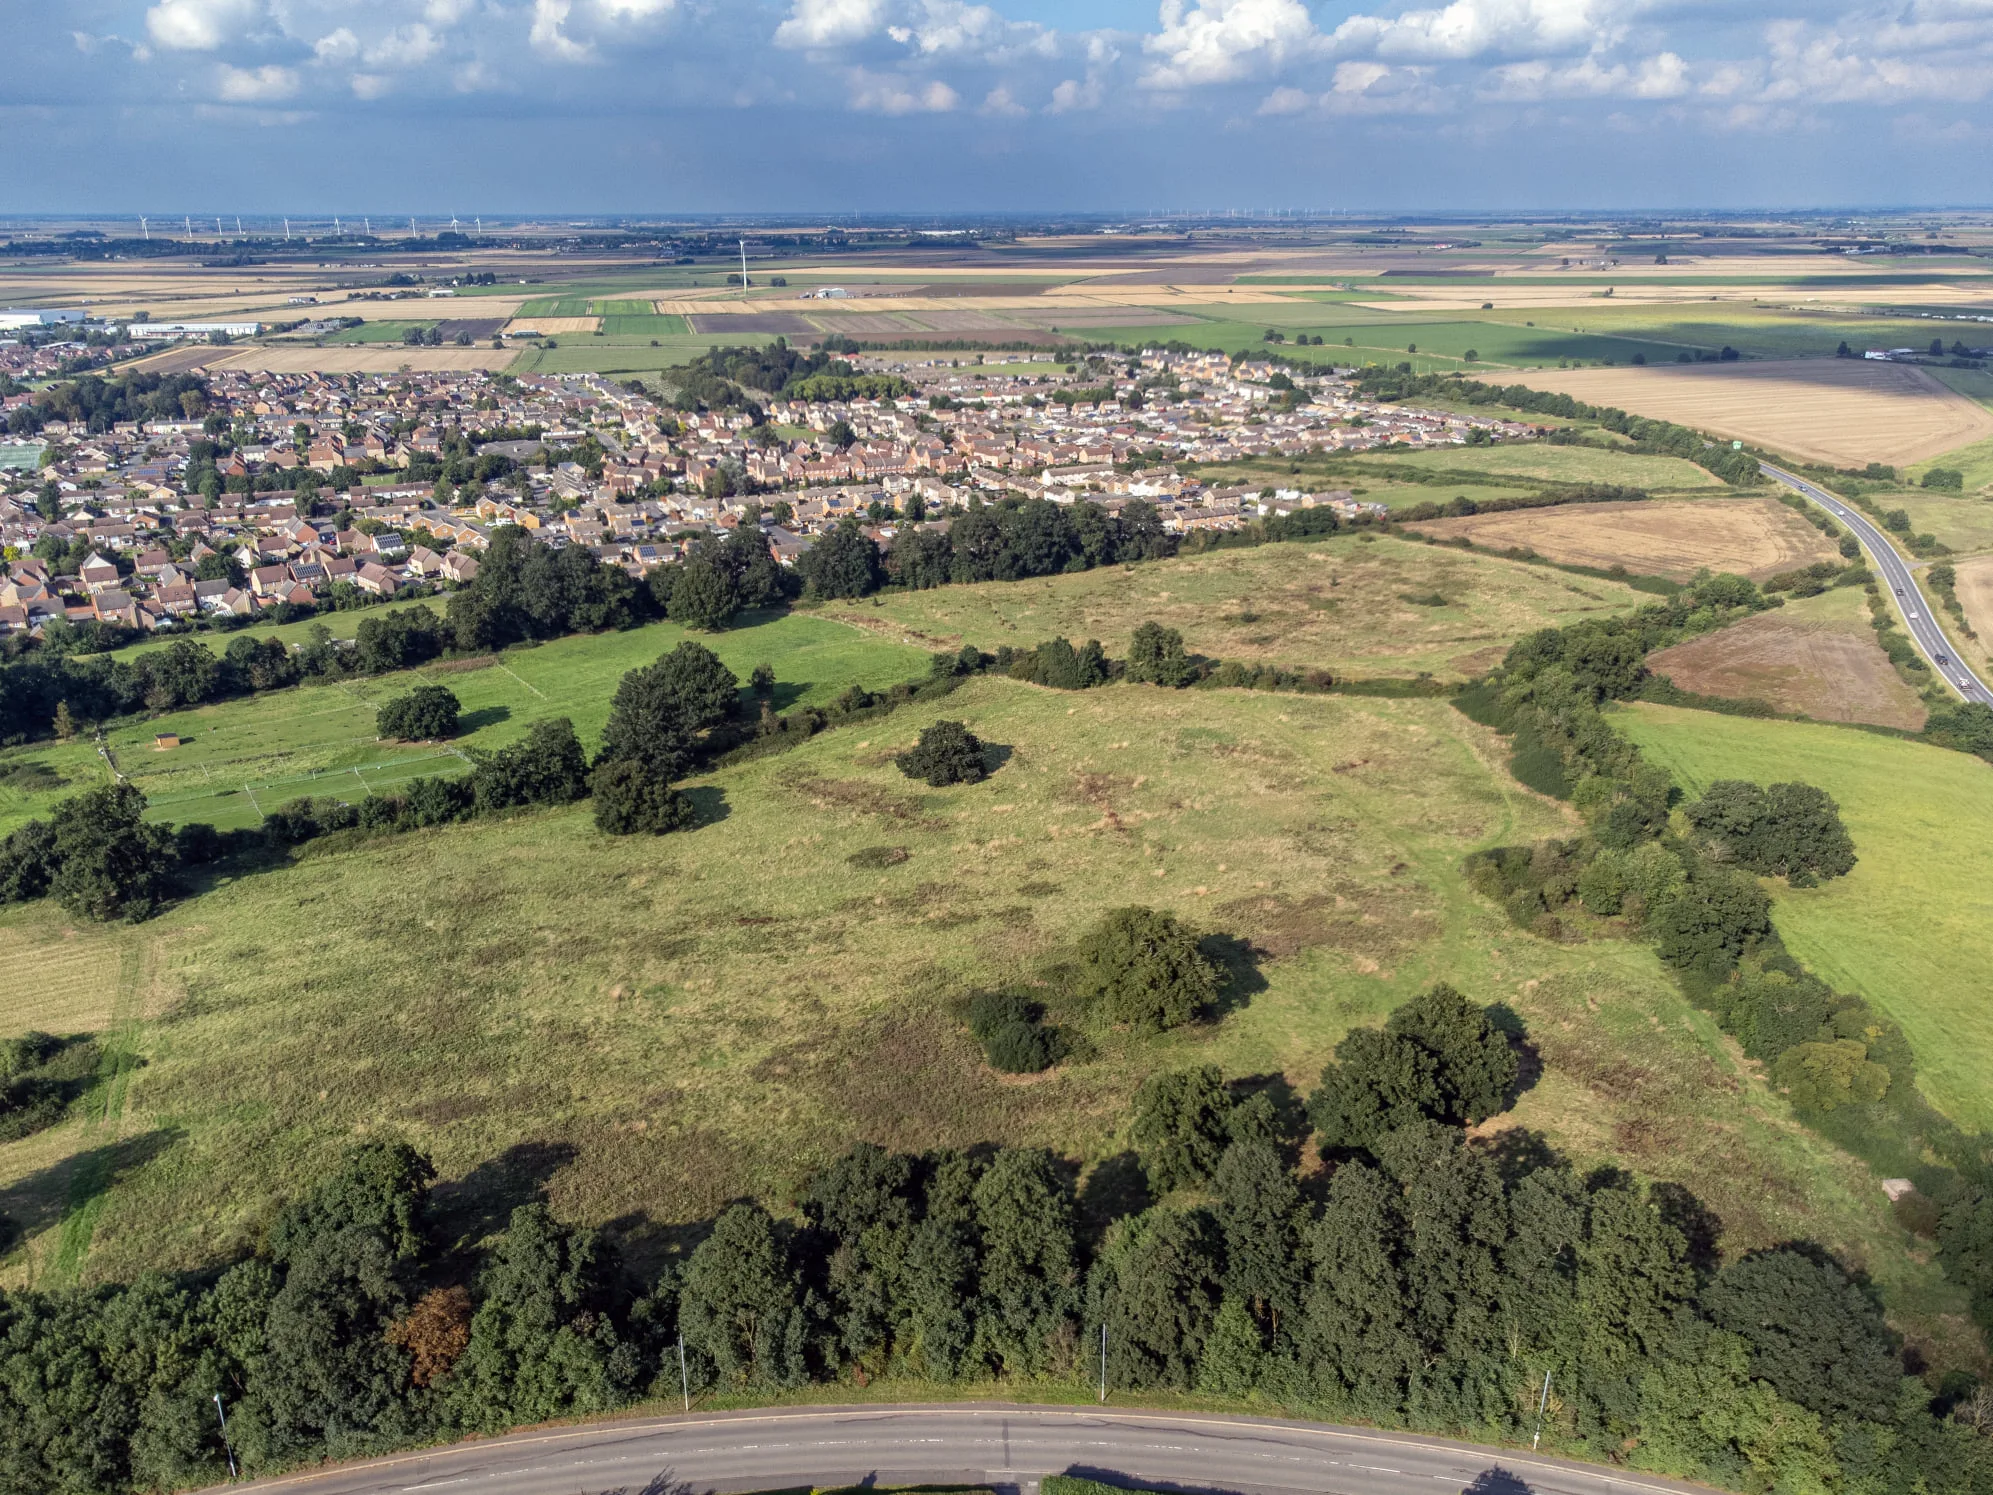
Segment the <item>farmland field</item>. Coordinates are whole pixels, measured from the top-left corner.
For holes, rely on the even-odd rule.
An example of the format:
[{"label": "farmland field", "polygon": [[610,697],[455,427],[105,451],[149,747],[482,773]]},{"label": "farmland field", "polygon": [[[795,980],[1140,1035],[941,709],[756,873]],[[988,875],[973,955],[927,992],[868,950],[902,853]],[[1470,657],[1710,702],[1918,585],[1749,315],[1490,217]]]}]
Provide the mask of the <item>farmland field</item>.
[{"label": "farmland field", "polygon": [[1775,708],[1829,722],[1857,722],[1919,730],[1928,713],[1917,693],[1899,676],[1876,641],[1864,595],[1860,588],[1835,588],[1658,652],[1649,658],[1649,667],[1682,689],[1711,696],[1763,700]]},{"label": "farmland field", "polygon": [[1774,887],[1776,925],[1792,952],[1837,988],[1863,995],[1902,1026],[1917,1053],[1922,1088],[1931,1101],[1962,1126],[1984,1132],[1993,1122],[1993,1012],[1984,999],[1985,932],[1993,922],[1993,769],[1972,756],[1838,727],[1745,719],[1641,705],[1614,714],[1615,722],[1691,794],[1718,778],[1804,781],[1824,789],[1837,800],[1861,860],[1851,874],[1809,891]]},{"label": "farmland field", "polygon": [[1838,558],[1838,552],[1822,534],[1785,506],[1770,498],[1740,496],[1686,501],[1670,500],[1574,505],[1417,522],[1413,529],[1442,538],[1465,536],[1477,544],[1497,548],[1528,548],[1553,561],[1606,568],[1624,564],[1630,571],[1688,579],[1703,567],[1761,578],[1819,560]]},{"label": "farmland field", "polygon": [[[314,684],[126,723],[108,734],[120,768],[150,798],[152,817],[165,823],[204,821],[225,829],[254,826],[277,804],[307,794],[353,799],[421,775],[464,772],[463,749],[500,747],[523,736],[537,719],[566,715],[592,750],[619,678],[691,637],[682,627],[663,622],[622,633],[568,638],[479,660],[441,662],[416,671]],[[854,682],[876,689],[925,673],[925,654],[823,618],[782,616],[702,639],[744,680],[756,665],[767,661],[778,674],[778,706],[824,704]],[[38,745],[0,752],[0,835],[80,788],[103,782],[106,772],[89,741]],[[448,745],[414,745],[377,741],[374,718],[381,704],[422,682],[450,687],[463,704],[468,730]],[[39,762],[68,782],[58,787],[26,793],[4,779],[8,767]],[[152,744],[155,732],[176,732],[182,745],[162,754]]]},{"label": "farmland field", "polygon": [[1993,411],[1964,398],[1916,367],[1863,360],[1817,359],[1782,362],[1713,364],[1539,372],[1531,376],[1530,386],[1756,443],[1801,457],[1841,465],[1914,463],[1993,436]]},{"label": "farmland field", "polygon": [[1077,642],[1096,637],[1118,658],[1136,627],[1150,619],[1181,630],[1190,649],[1218,658],[1269,662],[1295,669],[1327,669],[1340,676],[1405,676],[1424,671],[1448,679],[1466,679],[1492,666],[1518,636],[1534,629],[1623,611],[1650,599],[1617,582],[1570,576],[1545,568],[1387,538],[1349,536],[1305,544],[1275,544],[1036,580],[948,587],[829,607],[829,614],[932,648],[1026,646],[1061,633]]},{"label": "farmland field", "polygon": [[[0,913],[0,950],[22,971],[47,950],[119,975],[110,1003],[130,1020],[142,1061],[113,1125],[119,1165],[87,1224],[62,1226],[75,1157],[108,1136],[80,1120],[0,1150],[0,1205],[26,1232],[4,1267],[7,1281],[97,1280],[225,1258],[250,1242],[275,1201],[363,1132],[406,1136],[437,1158],[445,1227],[475,1241],[542,1182],[562,1217],[600,1223],[639,1259],[741,1192],[787,1200],[806,1172],[859,1137],[895,1147],[1034,1141],[1096,1164],[1122,1152],[1131,1091],[1155,1067],[1204,1062],[1305,1090],[1342,1033],[1438,978],[1512,1007],[1529,1027],[1545,1071],[1511,1116],[1585,1167],[1609,1157],[1691,1186],[1721,1216],[1731,1251],[1803,1234],[1872,1269],[1897,1318],[1924,1342],[1960,1304],[1929,1263],[1910,1258],[1869,1176],[1801,1129],[1633,943],[1553,944],[1521,934],[1467,889],[1457,869],[1467,849],[1567,831],[1569,811],[1515,788],[1497,768],[1499,745],[1444,703],[1109,688],[1079,696],[986,679],[939,703],[821,738],[693,785],[707,823],[666,840],[601,838],[584,807],[380,840],[234,879],[145,926],[74,931],[47,903]],[[957,1015],[969,990],[1036,971],[1106,905],[1165,906],[1263,951],[1222,1021],[1149,1040],[1101,1030],[1094,1055],[1027,1082],[1000,1079],[980,1065]],[[935,716],[960,718],[1010,756],[988,784],[935,792],[907,783],[888,756]]]},{"label": "farmland field", "polygon": [[1496,479],[1508,475],[1565,483],[1600,483],[1660,490],[1723,488],[1723,482],[1705,469],[1680,458],[1620,451],[1601,447],[1523,442],[1491,446],[1361,454],[1366,471],[1388,471],[1393,468],[1481,475]]}]

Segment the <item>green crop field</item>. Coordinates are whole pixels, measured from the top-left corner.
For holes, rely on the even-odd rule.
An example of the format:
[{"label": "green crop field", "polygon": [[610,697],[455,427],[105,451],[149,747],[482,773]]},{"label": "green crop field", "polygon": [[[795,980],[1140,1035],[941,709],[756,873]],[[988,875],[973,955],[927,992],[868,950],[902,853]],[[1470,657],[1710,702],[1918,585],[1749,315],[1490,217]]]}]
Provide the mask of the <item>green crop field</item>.
[{"label": "green crop field", "polygon": [[[947,700],[846,729],[693,784],[705,823],[667,839],[601,837],[585,806],[305,852],[290,866],[236,876],[142,926],[74,928],[48,903],[0,912],[0,958],[24,974],[58,951],[71,968],[119,972],[107,999],[142,1061],[114,1113],[0,1147],[0,1207],[24,1229],[0,1276],[47,1285],[209,1263],[247,1248],[276,1202],[361,1133],[405,1135],[437,1159],[445,1228],[475,1241],[541,1180],[561,1216],[600,1223],[642,1263],[687,1223],[746,1191],[788,1200],[805,1173],[858,1138],[913,1150],[986,1141],[1043,1143],[1092,1165],[1124,1151],[1131,1091],[1155,1067],[1205,1062],[1305,1091],[1340,1036],[1438,978],[1511,1006],[1528,1026],[1544,1070],[1512,1115],[1584,1167],[1609,1158],[1691,1186],[1723,1219],[1730,1250],[1805,1235],[1869,1268],[1904,1326],[1939,1337],[1962,1305],[1928,1262],[1909,1255],[1871,1178],[1797,1127],[1760,1083],[1737,1074],[1721,1043],[1638,944],[1545,942],[1519,932],[1464,885],[1459,859],[1474,847],[1568,832],[1570,811],[1518,789],[1499,768],[1500,745],[1443,703],[1110,687],[1080,696],[982,679]],[[1221,1020],[1154,1039],[1092,1029],[1092,1054],[1033,1080],[1003,1080],[982,1067],[958,1016],[970,990],[1040,971],[1104,906],[1160,905],[1257,947]],[[961,718],[1008,757],[988,783],[932,792],[899,776],[889,755],[935,717]],[[14,984],[13,1020],[40,1022],[32,980]]]},{"label": "green crop field", "polygon": [[1078,642],[1096,636],[1118,657],[1137,626],[1150,619],[1181,629],[1191,650],[1224,659],[1242,659],[1365,677],[1431,674],[1448,679],[1472,678],[1495,663],[1517,637],[1534,629],[1620,612],[1650,599],[1617,582],[1568,575],[1553,569],[1389,538],[1342,536],[1321,542],[1277,544],[1035,580],[948,587],[830,608],[831,613],[931,647],[1029,645],[1060,633]]},{"label": "green crop field", "polygon": [[655,302],[650,299],[602,299],[591,302],[590,313],[606,317],[651,317],[655,315]]},{"label": "green crop field", "polygon": [[1837,307],[1814,311],[1794,309],[1789,303],[1803,298],[1786,294],[1777,305],[1753,306],[1734,302],[1661,305],[1600,301],[1582,308],[1521,308],[1477,313],[1482,320],[1513,325],[1532,319],[1549,332],[1651,340],[1667,345],[1670,359],[1677,347],[1715,351],[1728,344],[1748,358],[1832,357],[1841,341],[1847,341],[1857,352],[1870,347],[1925,346],[1942,331],[1948,341],[1963,335],[1955,326],[1923,319],[1872,316]]},{"label": "green crop field", "polygon": [[648,303],[630,303],[646,307],[645,311],[629,313],[622,312],[605,314],[603,318],[603,331],[607,336],[640,337],[668,337],[681,338],[688,335],[687,323],[682,316],[656,314],[648,310]]},{"label": "green crop field", "polygon": [[[149,796],[153,818],[172,824],[201,820],[225,829],[254,826],[277,804],[307,794],[353,799],[420,775],[464,772],[463,748],[496,748],[522,736],[537,719],[566,715],[592,749],[622,674],[653,660],[691,635],[675,624],[658,623],[627,632],[565,639],[476,661],[444,662],[413,672],[314,684],[126,723],[111,730],[108,742],[121,770]],[[702,639],[744,680],[758,663],[768,662],[780,681],[777,705],[823,704],[855,682],[876,689],[925,673],[926,654],[820,617],[781,616]],[[108,775],[92,743],[39,744],[0,753],[0,776],[21,763],[41,763],[67,782],[29,791],[0,779],[0,834]],[[462,703],[469,730],[448,745],[410,745],[376,740],[375,715],[383,702],[423,682],[446,684]],[[177,733],[182,745],[162,753],[153,747],[156,732]]]},{"label": "green crop field", "polygon": [[390,343],[400,342],[410,329],[428,330],[436,325],[436,320],[403,320],[369,320],[356,327],[351,327],[326,336],[325,341],[330,345],[344,345]]},{"label": "green crop field", "polygon": [[1993,927],[1993,767],[1971,756],[1837,727],[1752,720],[1642,705],[1616,714],[1614,721],[1692,794],[1716,778],[1807,782],[1826,790],[1839,804],[1861,860],[1851,874],[1814,890],[1775,889],[1777,927],[1792,951],[1834,986],[1867,998],[1902,1026],[1918,1058],[1921,1085],[1931,1101],[1962,1126],[1982,1131],[1993,1125],[1993,1014],[1984,997],[1986,932]]},{"label": "green crop field", "polygon": [[1592,446],[1558,446],[1533,442],[1485,447],[1378,453],[1359,457],[1366,474],[1401,468],[1452,475],[1518,476],[1565,483],[1618,485],[1660,491],[1722,487],[1721,480],[1699,466],[1680,458],[1632,453]]}]

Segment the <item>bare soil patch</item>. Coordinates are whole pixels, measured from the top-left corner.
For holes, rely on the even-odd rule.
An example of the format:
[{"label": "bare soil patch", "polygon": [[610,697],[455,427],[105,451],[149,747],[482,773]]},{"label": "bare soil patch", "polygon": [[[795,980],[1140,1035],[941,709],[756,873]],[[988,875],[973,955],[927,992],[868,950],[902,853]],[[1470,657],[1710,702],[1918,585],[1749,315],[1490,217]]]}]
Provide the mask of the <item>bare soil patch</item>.
[{"label": "bare soil patch", "polygon": [[1841,589],[1748,619],[1731,627],[1655,653],[1649,667],[1684,690],[1720,697],[1763,700],[1778,710],[1801,713],[1821,721],[1875,724],[1917,731],[1928,714],[1914,691],[1899,677],[1874,640],[1860,591]]},{"label": "bare soil patch", "polygon": [[1522,380],[1531,387],[1569,393],[1575,398],[1758,443],[1806,458],[1843,465],[1915,463],[1993,435],[1993,412],[1954,392],[1920,368],[1860,359],[1812,359],[1661,367],[1529,371]]},{"label": "bare soil patch", "polygon": [[696,314],[685,313],[689,329],[695,333],[755,333],[809,337],[819,330],[803,316],[795,313],[743,313],[701,312]]},{"label": "bare soil patch", "polygon": [[1498,549],[1525,548],[1558,563],[1610,568],[1620,564],[1633,572],[1689,580],[1700,567],[1759,579],[1839,554],[1822,534],[1785,506],[1769,498],[1748,497],[1705,500],[1643,501],[1514,511],[1424,522],[1410,528],[1442,538],[1466,537],[1476,544]]},{"label": "bare soil patch", "polygon": [[593,316],[569,317],[528,315],[515,317],[505,324],[506,335],[514,335],[526,331],[555,335],[562,334],[591,333],[601,328],[601,318]]}]

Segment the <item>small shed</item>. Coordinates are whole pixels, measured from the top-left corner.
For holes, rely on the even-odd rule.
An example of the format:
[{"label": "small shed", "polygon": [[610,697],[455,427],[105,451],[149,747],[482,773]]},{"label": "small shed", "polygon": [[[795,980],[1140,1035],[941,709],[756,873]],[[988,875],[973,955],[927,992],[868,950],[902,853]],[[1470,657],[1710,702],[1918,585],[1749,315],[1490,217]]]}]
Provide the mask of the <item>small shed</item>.
[{"label": "small shed", "polygon": [[167,732],[160,732],[155,735],[155,751],[166,751],[175,749],[180,745],[181,739],[177,733]]}]

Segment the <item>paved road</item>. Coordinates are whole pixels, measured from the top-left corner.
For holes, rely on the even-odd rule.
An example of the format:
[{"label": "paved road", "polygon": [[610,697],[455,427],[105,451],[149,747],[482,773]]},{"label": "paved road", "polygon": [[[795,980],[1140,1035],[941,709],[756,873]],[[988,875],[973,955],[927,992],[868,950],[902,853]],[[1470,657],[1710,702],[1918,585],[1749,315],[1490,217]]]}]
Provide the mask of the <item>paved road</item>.
[{"label": "paved road", "polygon": [[1883,586],[1892,593],[1913,642],[1929,664],[1967,701],[1993,705],[1993,691],[1955,656],[1952,646],[1934,620],[1931,606],[1918,585],[1912,571],[1881,530],[1860,511],[1820,487],[1772,465],[1760,463],[1763,473],[1826,509],[1857,536]]},{"label": "paved road", "polygon": [[260,1481],[249,1489],[304,1495],[676,1495],[874,1482],[880,1485],[968,1483],[1035,1495],[1045,1474],[1070,1472],[1104,1480],[1272,1495],[1567,1495],[1683,1495],[1699,1487],[1512,1452],[1373,1431],[1213,1415],[961,1404],[711,1413],[546,1430]]}]

